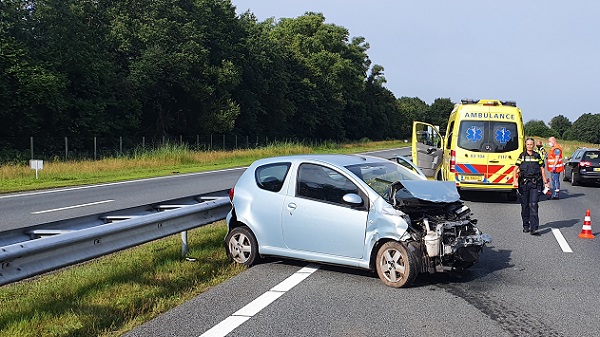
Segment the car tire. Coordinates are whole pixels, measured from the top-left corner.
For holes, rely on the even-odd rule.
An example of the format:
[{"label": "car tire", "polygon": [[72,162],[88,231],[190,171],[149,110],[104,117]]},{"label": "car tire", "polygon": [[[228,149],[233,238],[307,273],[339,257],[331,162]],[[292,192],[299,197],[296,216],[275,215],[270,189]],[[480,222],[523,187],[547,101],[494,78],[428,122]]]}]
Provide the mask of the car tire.
[{"label": "car tire", "polygon": [[375,264],[377,273],[381,281],[387,286],[396,288],[407,287],[411,285],[415,279],[418,273],[416,266],[415,258],[412,253],[410,253],[404,244],[396,241],[388,241],[380,247],[377,253]]},{"label": "car tire", "polygon": [[259,261],[258,246],[257,240],[251,230],[247,227],[241,226],[232,229],[226,238],[226,252],[228,257],[235,262],[249,267],[255,264]]},{"label": "car tire", "polygon": [[576,172],[571,172],[571,185],[574,186],[578,186],[579,184],[580,183],[576,180],[575,173]]},{"label": "car tire", "polygon": [[565,181],[569,181],[569,179],[566,173],[566,171],[564,171],[563,178],[562,180]]}]

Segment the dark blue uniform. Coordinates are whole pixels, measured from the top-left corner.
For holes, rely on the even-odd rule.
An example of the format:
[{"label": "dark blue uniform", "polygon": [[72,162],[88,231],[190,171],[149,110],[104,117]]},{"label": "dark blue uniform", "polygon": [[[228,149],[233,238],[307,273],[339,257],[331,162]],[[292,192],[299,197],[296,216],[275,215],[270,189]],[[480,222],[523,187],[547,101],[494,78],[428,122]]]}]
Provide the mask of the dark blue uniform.
[{"label": "dark blue uniform", "polygon": [[519,168],[518,186],[521,202],[521,215],[523,223],[523,228],[525,232],[531,231],[533,233],[539,228],[538,204],[540,195],[543,184],[543,181],[540,168],[544,166],[544,160],[536,150],[530,155],[525,151],[518,156],[516,164]]}]

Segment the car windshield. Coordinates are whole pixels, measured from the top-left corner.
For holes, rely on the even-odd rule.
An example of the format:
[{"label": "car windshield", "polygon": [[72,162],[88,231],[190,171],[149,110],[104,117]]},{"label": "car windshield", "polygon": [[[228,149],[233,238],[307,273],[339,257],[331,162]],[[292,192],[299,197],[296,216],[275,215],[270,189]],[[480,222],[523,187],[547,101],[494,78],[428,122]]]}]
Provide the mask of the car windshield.
[{"label": "car windshield", "polygon": [[385,197],[388,195],[391,185],[397,181],[412,180],[423,180],[425,179],[416,173],[408,169],[393,162],[378,162],[374,163],[364,163],[347,166],[345,167],[366,183],[381,196]]}]

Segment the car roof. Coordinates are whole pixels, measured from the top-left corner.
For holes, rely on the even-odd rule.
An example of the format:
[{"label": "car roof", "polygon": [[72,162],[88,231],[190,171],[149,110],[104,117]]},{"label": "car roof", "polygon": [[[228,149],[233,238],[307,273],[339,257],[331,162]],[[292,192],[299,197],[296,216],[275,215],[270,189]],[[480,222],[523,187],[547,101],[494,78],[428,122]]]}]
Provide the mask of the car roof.
[{"label": "car roof", "polygon": [[376,162],[388,162],[390,161],[383,158],[366,155],[352,154],[304,154],[302,155],[295,155],[264,158],[256,161],[256,164],[264,164],[276,162],[281,162],[285,161],[294,162],[310,160],[344,167],[351,165],[369,162],[371,163]]}]

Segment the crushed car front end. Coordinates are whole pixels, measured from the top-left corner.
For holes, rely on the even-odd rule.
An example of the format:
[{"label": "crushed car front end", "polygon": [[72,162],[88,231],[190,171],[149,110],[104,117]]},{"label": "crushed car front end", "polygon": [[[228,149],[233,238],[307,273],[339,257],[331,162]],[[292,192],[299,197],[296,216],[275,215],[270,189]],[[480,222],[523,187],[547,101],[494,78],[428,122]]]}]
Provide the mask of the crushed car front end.
[{"label": "crushed car front end", "polygon": [[391,197],[389,201],[395,208],[407,214],[411,220],[410,226],[412,238],[421,248],[422,256],[420,255],[422,271],[432,273],[464,270],[477,262],[485,244],[491,242],[491,235],[483,234],[477,227],[477,219],[471,219],[471,210],[461,201],[455,185],[451,182],[412,180],[393,183],[391,187]]}]

